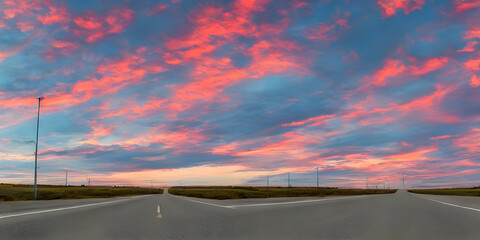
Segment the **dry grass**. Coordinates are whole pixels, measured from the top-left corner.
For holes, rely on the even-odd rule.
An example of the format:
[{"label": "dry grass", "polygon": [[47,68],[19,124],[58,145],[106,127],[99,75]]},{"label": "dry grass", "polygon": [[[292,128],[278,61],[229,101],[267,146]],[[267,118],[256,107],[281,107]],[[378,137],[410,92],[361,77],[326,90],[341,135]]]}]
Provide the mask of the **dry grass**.
[{"label": "dry grass", "polygon": [[[159,194],[163,193],[163,189],[131,187],[115,187],[95,186],[91,187],[83,186],[71,186],[45,185],[39,185],[37,191],[37,199],[40,200],[65,199],[97,198],[104,198],[120,196],[140,195],[147,194]],[[33,195],[34,189],[32,185],[27,185],[5,184],[1,183],[0,186],[0,201],[31,200],[33,199]]]},{"label": "dry grass", "polygon": [[418,189],[408,190],[409,192],[416,193],[425,194],[446,195],[469,196],[480,196],[480,190],[479,186],[474,188],[452,188],[432,189]]},{"label": "dry grass", "polygon": [[176,195],[178,195],[201,198],[218,199],[222,200],[225,199],[259,198],[288,197],[313,197],[336,196],[352,195],[375,194],[383,194],[396,192],[396,190],[372,189],[355,189],[333,188],[321,188],[317,189],[313,187],[302,187],[286,188],[274,187],[270,188],[260,187],[237,187],[174,187],[169,189],[169,193]]}]

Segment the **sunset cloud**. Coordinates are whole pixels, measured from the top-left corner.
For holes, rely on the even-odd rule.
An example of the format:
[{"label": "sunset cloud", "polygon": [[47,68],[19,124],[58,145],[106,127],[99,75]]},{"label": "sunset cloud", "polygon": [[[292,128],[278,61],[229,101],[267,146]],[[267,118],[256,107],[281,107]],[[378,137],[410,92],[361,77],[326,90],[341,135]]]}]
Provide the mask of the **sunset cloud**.
[{"label": "sunset cloud", "polygon": [[475,8],[480,7],[480,2],[479,2],[475,0],[454,0],[454,4],[456,5],[456,12],[458,13],[469,10],[473,8]]},{"label": "sunset cloud", "polygon": [[73,31],[75,35],[79,37],[84,39],[87,43],[93,43],[105,37],[113,34],[117,34],[125,30],[126,27],[131,23],[133,16],[134,12],[130,9],[126,8],[117,8],[111,10],[104,15],[100,16],[95,12],[90,10],[79,16],[75,17],[73,21],[77,27]]},{"label": "sunset cloud", "polygon": [[405,14],[407,15],[411,12],[418,9],[422,9],[422,6],[425,5],[425,0],[378,0],[377,3],[380,6],[382,10],[382,16],[383,18],[387,18],[392,16],[395,15],[398,8],[402,8]]},{"label": "sunset cloud", "polygon": [[348,24],[348,19],[351,13],[346,12],[339,16],[334,16],[330,23],[319,23],[318,28],[314,29],[308,29],[306,37],[312,40],[321,40],[329,42],[335,41],[339,38],[341,33],[351,28]]}]

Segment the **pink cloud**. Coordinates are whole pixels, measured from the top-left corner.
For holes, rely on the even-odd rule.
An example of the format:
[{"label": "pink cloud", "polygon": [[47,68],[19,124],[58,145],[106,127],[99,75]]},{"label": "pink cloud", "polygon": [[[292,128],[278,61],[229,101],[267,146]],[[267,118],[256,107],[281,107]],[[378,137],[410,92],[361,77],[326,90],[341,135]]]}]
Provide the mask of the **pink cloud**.
[{"label": "pink cloud", "polygon": [[416,76],[420,76],[425,75],[442,68],[448,64],[449,60],[447,57],[440,57],[438,58],[432,58],[420,63],[414,58],[409,58],[411,62],[410,65],[405,65],[402,60],[397,60],[388,58],[384,61],[384,65],[379,69],[375,71],[373,75],[364,77],[361,81],[367,82],[361,86],[359,90],[367,90],[373,87],[383,87],[387,86],[396,85],[403,82],[389,82],[388,80],[392,78],[403,77]]},{"label": "pink cloud", "polygon": [[146,14],[148,17],[153,15],[158,14],[162,12],[168,8],[169,6],[168,4],[158,3],[152,7],[147,10]]},{"label": "pink cloud", "polygon": [[472,75],[471,79],[470,80],[470,84],[472,88],[474,88],[480,86],[480,78],[475,75]]},{"label": "pink cloud", "polygon": [[[175,38],[167,38],[166,44],[167,50],[156,49],[163,56],[166,63],[173,65],[182,64],[186,62],[193,63],[193,69],[189,76],[192,81],[172,86],[172,96],[166,109],[173,113],[186,110],[201,102],[211,102],[228,101],[228,97],[220,96],[225,89],[245,80],[259,78],[268,74],[289,73],[308,73],[301,58],[295,55],[295,51],[303,50],[294,42],[282,40],[275,37],[286,29],[287,21],[281,21],[280,25],[265,24],[255,25],[252,21],[255,13],[263,11],[268,1],[246,1],[242,0],[231,3],[231,10],[227,11],[222,7],[213,5],[204,6],[193,13],[189,18],[190,25],[193,29],[185,35]],[[251,57],[253,61],[248,65],[240,68],[235,66],[229,57],[218,58],[211,53],[226,44],[235,40],[241,36],[256,36],[256,40],[249,49],[242,48],[236,49],[239,53]]]},{"label": "pink cloud", "polygon": [[299,121],[296,122],[286,123],[281,124],[282,127],[296,126],[300,126],[310,122],[314,122],[308,126],[316,126],[327,122],[331,120],[331,118],[335,116],[336,115],[319,115],[321,116],[314,117]]},{"label": "pink cloud", "polygon": [[164,144],[164,148],[171,149],[179,149],[174,153],[188,152],[193,151],[194,147],[199,147],[201,143],[209,139],[209,137],[203,134],[204,129],[198,128],[199,129],[184,127],[186,126],[179,126],[174,129],[170,129],[165,125],[158,125],[146,133],[141,135],[137,137],[131,138],[127,140],[116,142],[113,144],[125,146],[136,145],[147,145],[153,143],[160,143]]},{"label": "pink cloud", "polygon": [[396,14],[396,10],[399,8],[403,9],[405,14],[407,15],[411,12],[417,9],[421,9],[424,4],[425,6],[425,0],[378,0],[377,3],[380,6],[382,10],[382,16],[383,18],[387,18],[392,16]]},{"label": "pink cloud", "polygon": [[473,128],[461,137],[456,139],[453,141],[455,146],[459,148],[464,148],[470,153],[478,153],[480,150],[480,129],[476,128]]},{"label": "pink cloud", "polygon": [[35,23],[28,21],[18,21],[16,24],[17,28],[21,30],[20,31],[24,32],[33,30],[35,27]]},{"label": "pink cloud", "polygon": [[[252,36],[256,30],[256,26],[250,22],[253,17],[253,13],[263,11],[263,7],[269,1],[248,1],[240,0],[232,3],[232,10],[228,12],[221,7],[213,6],[207,6],[202,8],[189,17],[189,22],[193,28],[192,32],[184,36],[177,38],[169,38],[166,43],[167,49],[175,51],[186,60],[193,58],[199,58],[205,54],[210,53],[219,47],[240,36]],[[216,40],[212,39],[219,38]]]},{"label": "pink cloud", "polygon": [[133,10],[126,8],[116,8],[106,13],[102,16],[98,16],[94,11],[88,10],[82,15],[74,18],[73,20],[77,27],[73,29],[73,33],[77,36],[84,39],[87,43],[93,43],[105,37],[113,34],[117,34],[125,30],[125,29],[131,22],[134,14]]},{"label": "pink cloud", "polygon": [[51,1],[47,0],[43,1],[50,11],[44,15],[37,15],[37,20],[43,24],[46,25],[50,25],[60,23],[69,23],[70,21],[70,15],[67,11],[67,8],[64,6],[58,6],[54,5]]},{"label": "pink cloud", "polygon": [[[105,107],[99,108],[102,110],[99,117],[102,119],[111,117],[122,116],[126,117],[128,119],[135,119],[141,117],[147,116],[152,114],[157,113],[157,109],[159,109],[165,106],[167,102],[167,99],[151,98],[144,103],[146,104],[140,105],[127,103],[127,106],[120,109],[112,109]],[[95,108],[91,110],[96,110]]]},{"label": "pink cloud", "polygon": [[474,0],[454,0],[454,4],[456,5],[456,13],[460,13],[480,6],[480,1]]},{"label": "pink cloud", "polygon": [[464,62],[464,66],[467,70],[471,70],[478,71],[480,70],[480,58],[476,59],[469,59],[468,61]]},{"label": "pink cloud", "polygon": [[58,57],[60,55],[68,56],[69,55],[76,50],[79,46],[79,44],[75,42],[56,40],[54,40],[51,44],[51,45],[47,50],[42,53],[43,57],[50,59]]},{"label": "pink cloud", "polygon": [[406,70],[406,66],[402,64],[401,60],[386,59],[383,67],[375,72],[371,77],[371,81],[369,83],[370,85],[377,86],[386,86],[387,84],[386,80],[389,78],[398,76]]},{"label": "pink cloud", "polygon": [[393,103],[389,103],[384,107],[375,107],[370,110],[365,109],[365,105],[370,108],[370,102],[361,103],[356,105],[354,109],[349,111],[341,117],[348,119],[351,118],[360,118],[368,123],[372,122],[374,123],[380,119],[385,119],[379,122],[380,124],[384,121],[391,122],[392,120],[408,116],[415,113],[422,113],[421,116],[425,118],[425,120],[434,122],[457,123],[462,121],[455,116],[446,114],[441,107],[441,104],[446,95],[457,89],[457,85],[453,85],[449,86],[441,84],[437,84],[436,89],[432,94],[424,96],[403,104]]},{"label": "pink cloud", "polygon": [[110,135],[113,131],[114,131],[115,127],[102,124],[94,120],[89,123],[89,125],[92,130],[89,134],[86,135],[87,139],[86,141],[83,141],[83,143],[95,145],[98,145],[98,138]]},{"label": "pink cloud", "polygon": [[466,46],[462,49],[461,50],[457,50],[457,52],[471,52],[475,51],[475,45],[479,42],[475,41],[470,41],[472,42],[468,42],[467,45],[468,46]]},{"label": "pink cloud", "polygon": [[448,63],[449,59],[446,57],[442,57],[438,58],[433,58],[429,59],[423,63],[422,62],[419,66],[413,65],[409,66],[408,68],[408,72],[410,75],[414,75],[418,76],[427,74],[443,67]]},{"label": "pink cloud", "polygon": [[428,138],[431,140],[435,140],[449,138],[452,136],[450,135],[441,135],[443,136],[439,136]]},{"label": "pink cloud", "polygon": [[4,19],[12,19],[16,17],[23,16],[29,16],[33,15],[33,11],[35,10],[37,11],[42,9],[41,4],[39,1],[35,0],[5,0],[2,2],[5,7],[2,10],[4,14]]},{"label": "pink cloud", "polygon": [[475,20],[475,18],[473,19],[467,20],[469,27],[466,31],[464,37],[464,39],[471,39],[480,38],[480,22],[477,17]]},{"label": "pink cloud", "polygon": [[313,40],[321,40],[325,41],[330,42],[336,41],[340,36],[340,34],[346,30],[350,29],[350,27],[347,20],[351,14],[347,12],[339,16],[334,16],[330,23],[319,23],[318,28],[312,29],[306,29],[306,38]]},{"label": "pink cloud", "polygon": [[[45,111],[58,111],[64,108],[73,106],[87,101],[94,97],[100,97],[108,94],[112,94],[129,85],[140,81],[149,74],[155,74],[162,70],[161,66],[156,65],[149,63],[145,65],[145,59],[140,55],[146,50],[140,49],[134,54],[125,54],[121,59],[107,59],[96,67],[96,73],[101,77],[91,76],[84,80],[78,81],[71,85],[69,91],[65,90],[66,86],[61,84],[57,85],[57,88],[44,94],[46,98],[43,102]],[[17,109],[29,106],[34,98],[27,98],[18,97],[14,98],[0,100],[0,107],[4,108]],[[60,42],[59,46],[63,45]]]},{"label": "pink cloud", "polygon": [[300,8],[309,6],[309,5],[306,1],[300,0],[294,0],[293,4],[294,8]]},{"label": "pink cloud", "polygon": [[[283,134],[280,139],[264,139],[256,145],[261,144],[261,146],[253,148],[246,146],[251,143],[248,141],[240,143],[233,143],[217,147],[209,152],[216,154],[247,157],[250,156],[276,157],[277,160],[286,158],[299,160],[300,159],[307,159],[318,154],[310,152],[307,147],[310,145],[318,143],[323,137],[309,134],[299,131],[295,131],[293,132],[288,132]],[[267,162],[267,159],[263,160]]]}]

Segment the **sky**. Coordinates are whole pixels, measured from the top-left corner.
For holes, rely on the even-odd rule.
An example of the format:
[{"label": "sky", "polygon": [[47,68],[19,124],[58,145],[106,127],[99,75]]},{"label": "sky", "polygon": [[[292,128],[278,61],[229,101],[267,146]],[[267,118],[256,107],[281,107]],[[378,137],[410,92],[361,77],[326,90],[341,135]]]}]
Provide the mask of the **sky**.
[{"label": "sky", "polygon": [[400,187],[403,173],[408,187],[479,186],[480,179],[480,0],[371,0],[367,1],[339,0],[246,0],[218,1],[164,0],[107,1],[0,0],[0,182],[33,184],[36,123],[38,97],[42,95],[38,155],[38,180],[40,184],[64,184],[67,170],[70,184],[85,184],[90,177],[92,185],[162,186],[167,185],[265,185],[268,176],[271,186],[287,186],[287,173],[291,173],[291,186],[315,186],[317,166],[321,186],[356,187],[373,187]]}]

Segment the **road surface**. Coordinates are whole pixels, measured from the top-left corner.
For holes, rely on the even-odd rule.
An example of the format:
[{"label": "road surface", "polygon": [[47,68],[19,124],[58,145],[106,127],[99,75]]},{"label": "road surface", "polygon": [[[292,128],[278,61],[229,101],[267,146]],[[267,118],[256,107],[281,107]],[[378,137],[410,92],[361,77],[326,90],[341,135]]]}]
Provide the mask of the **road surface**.
[{"label": "road surface", "polygon": [[323,198],[286,198],[272,199],[210,200],[175,196],[168,194],[123,198],[105,199],[11,202],[0,202],[0,239],[156,239],[380,239],[384,240],[391,239],[480,239],[480,198],[474,197],[441,196],[413,194],[400,189],[396,194]]}]

